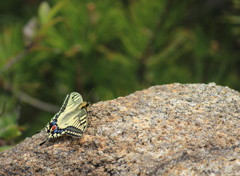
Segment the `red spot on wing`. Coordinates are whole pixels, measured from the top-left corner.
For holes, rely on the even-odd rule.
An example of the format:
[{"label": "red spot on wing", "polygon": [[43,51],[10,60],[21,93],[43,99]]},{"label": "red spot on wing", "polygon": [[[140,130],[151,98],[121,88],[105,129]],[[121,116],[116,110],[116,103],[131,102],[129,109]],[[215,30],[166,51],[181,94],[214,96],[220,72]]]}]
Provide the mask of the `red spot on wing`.
[{"label": "red spot on wing", "polygon": [[55,125],[53,125],[51,129],[53,131],[57,129],[57,126]]}]

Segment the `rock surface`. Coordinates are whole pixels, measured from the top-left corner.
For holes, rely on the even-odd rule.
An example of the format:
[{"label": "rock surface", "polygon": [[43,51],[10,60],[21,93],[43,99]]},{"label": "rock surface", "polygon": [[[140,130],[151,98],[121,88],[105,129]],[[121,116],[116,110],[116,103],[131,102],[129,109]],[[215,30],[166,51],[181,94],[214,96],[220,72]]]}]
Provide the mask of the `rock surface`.
[{"label": "rock surface", "polygon": [[89,115],[89,126],[84,134],[82,138],[62,137],[48,142],[41,146],[38,145],[46,138],[46,133],[42,132],[29,138],[7,151],[0,153],[0,175],[125,175],[220,175],[240,175],[240,95],[237,91],[211,83],[209,84],[172,84],[160,86],[155,86],[145,90],[136,92],[125,97],[120,97],[114,100],[96,103],[91,107]]}]

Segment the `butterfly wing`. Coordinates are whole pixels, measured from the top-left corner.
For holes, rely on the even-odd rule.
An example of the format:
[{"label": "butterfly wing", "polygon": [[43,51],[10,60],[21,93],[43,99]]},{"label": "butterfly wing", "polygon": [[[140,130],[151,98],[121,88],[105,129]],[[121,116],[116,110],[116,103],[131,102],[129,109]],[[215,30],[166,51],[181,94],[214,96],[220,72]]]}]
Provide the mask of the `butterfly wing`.
[{"label": "butterfly wing", "polygon": [[67,96],[66,98],[61,109],[60,108],[59,116],[57,120],[57,122],[59,129],[62,129],[64,133],[77,137],[80,137],[83,133],[85,130],[87,126],[87,109],[88,103],[84,102],[83,101],[82,97],[79,93],[75,92],[74,92]]},{"label": "butterfly wing", "polygon": [[87,110],[84,106],[84,108],[82,108],[76,116],[72,118],[72,119],[68,124],[66,128],[64,128],[65,133],[69,135],[71,135],[77,137],[81,137],[86,128],[88,123],[87,120]]},{"label": "butterfly wing", "polygon": [[71,122],[72,116],[74,116],[78,113],[79,109],[79,105],[81,105],[83,101],[82,97],[79,93],[75,92],[70,93],[72,94],[67,95],[63,104],[59,112],[55,115],[55,119],[57,119],[58,126],[59,125],[63,127],[61,128],[65,128],[68,124],[70,120]]},{"label": "butterfly wing", "polygon": [[76,107],[80,105],[83,101],[82,96],[77,92],[73,92],[70,94],[69,95],[69,99],[68,97],[68,96],[65,98],[68,98],[67,100],[66,99],[63,105],[64,106],[65,103],[66,105],[65,104],[66,108]]},{"label": "butterfly wing", "polygon": [[40,144],[41,145],[45,143],[48,139],[58,137],[63,135],[66,134],[76,137],[81,137],[87,126],[87,116],[88,112],[87,111],[87,107],[90,105],[86,102],[83,102],[82,96],[79,93],[75,92],[71,92],[73,93],[67,95],[62,106],[59,111],[52,119],[50,123],[46,126],[46,130],[49,134],[47,139]]}]

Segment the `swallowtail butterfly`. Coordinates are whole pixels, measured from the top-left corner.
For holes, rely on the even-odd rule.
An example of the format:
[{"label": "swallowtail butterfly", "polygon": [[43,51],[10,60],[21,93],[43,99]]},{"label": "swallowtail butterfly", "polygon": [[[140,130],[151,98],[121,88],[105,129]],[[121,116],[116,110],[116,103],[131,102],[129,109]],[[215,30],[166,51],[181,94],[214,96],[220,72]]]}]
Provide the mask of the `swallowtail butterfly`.
[{"label": "swallowtail butterfly", "polygon": [[65,99],[63,104],[59,112],[55,114],[51,121],[47,124],[46,128],[45,128],[48,134],[48,138],[39,145],[41,145],[45,143],[48,139],[59,137],[65,134],[70,135],[76,137],[81,137],[87,126],[87,115],[88,113],[87,108],[89,105],[89,103],[85,102],[84,103],[82,97],[79,93],[75,92],[71,92],[73,93],[68,94]]}]

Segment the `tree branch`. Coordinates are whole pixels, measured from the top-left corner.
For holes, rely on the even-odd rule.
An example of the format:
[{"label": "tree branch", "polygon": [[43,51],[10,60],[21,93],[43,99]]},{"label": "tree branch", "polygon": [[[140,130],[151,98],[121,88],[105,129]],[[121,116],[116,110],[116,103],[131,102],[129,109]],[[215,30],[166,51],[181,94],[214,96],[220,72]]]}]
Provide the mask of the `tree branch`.
[{"label": "tree branch", "polygon": [[24,50],[22,51],[14,57],[10,58],[8,62],[3,66],[2,67],[0,70],[0,74],[4,72],[10,68],[16,63],[20,60],[26,55],[27,51],[28,50]]},{"label": "tree branch", "polygon": [[18,99],[19,99],[28,104],[39,109],[43,110],[48,112],[55,113],[59,110],[59,107],[48,103],[42,101],[30,96],[27,94],[23,92],[18,92],[17,95]]},{"label": "tree branch", "polygon": [[17,99],[18,99],[24,102],[25,103],[42,110],[47,112],[56,113],[59,109],[59,107],[49,103],[44,102],[29,95],[22,91],[20,91],[14,92],[11,85],[9,83],[3,82],[2,81],[3,85],[3,89],[9,92],[17,97]]}]

